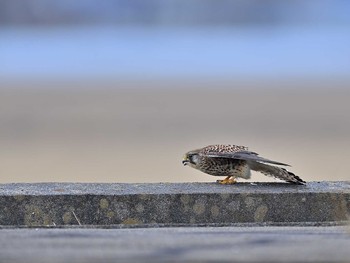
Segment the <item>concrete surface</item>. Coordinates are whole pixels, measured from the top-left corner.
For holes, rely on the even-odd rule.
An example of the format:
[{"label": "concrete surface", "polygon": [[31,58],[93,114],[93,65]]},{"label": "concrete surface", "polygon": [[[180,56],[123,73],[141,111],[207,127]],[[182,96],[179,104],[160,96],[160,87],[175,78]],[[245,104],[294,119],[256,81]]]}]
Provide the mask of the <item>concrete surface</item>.
[{"label": "concrete surface", "polygon": [[249,223],[281,223],[288,224],[313,222],[311,223],[342,222],[349,220],[350,208],[350,182],[310,182],[305,185],[296,185],[285,183],[238,183],[234,185],[221,185],[214,183],[168,183],[146,184],[97,184],[65,183],[15,184],[0,184],[0,226],[27,226],[31,227],[42,226],[82,225],[98,226],[129,225],[147,226],[170,225],[226,224]]},{"label": "concrete surface", "polygon": [[350,240],[349,227],[337,227],[239,227],[165,228],[131,229],[5,229],[0,230],[0,261],[10,263],[50,262],[54,263],[65,262],[154,262],[350,262]]}]

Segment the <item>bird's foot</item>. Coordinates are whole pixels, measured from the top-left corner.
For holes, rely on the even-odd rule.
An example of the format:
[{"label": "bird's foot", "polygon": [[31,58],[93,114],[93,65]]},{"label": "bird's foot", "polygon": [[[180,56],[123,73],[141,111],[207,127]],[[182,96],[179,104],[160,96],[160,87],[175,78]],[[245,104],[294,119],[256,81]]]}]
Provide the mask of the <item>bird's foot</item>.
[{"label": "bird's foot", "polygon": [[217,183],[226,185],[228,184],[231,185],[229,184],[234,184],[238,181],[236,181],[235,178],[232,178],[228,177],[223,180],[218,180],[216,181]]}]

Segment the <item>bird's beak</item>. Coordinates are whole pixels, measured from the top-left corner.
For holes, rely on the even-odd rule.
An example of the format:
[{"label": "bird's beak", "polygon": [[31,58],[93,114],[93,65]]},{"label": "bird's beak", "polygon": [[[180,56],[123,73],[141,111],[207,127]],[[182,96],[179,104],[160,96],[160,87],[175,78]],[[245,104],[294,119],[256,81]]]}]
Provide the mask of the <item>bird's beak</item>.
[{"label": "bird's beak", "polygon": [[189,162],[189,161],[185,156],[182,161],[182,163],[185,167]]}]

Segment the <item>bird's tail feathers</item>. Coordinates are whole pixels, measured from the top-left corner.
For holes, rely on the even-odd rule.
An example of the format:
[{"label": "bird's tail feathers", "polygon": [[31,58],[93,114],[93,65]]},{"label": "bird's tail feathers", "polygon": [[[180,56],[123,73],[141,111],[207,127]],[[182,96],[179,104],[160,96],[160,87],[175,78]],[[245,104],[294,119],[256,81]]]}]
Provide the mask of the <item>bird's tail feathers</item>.
[{"label": "bird's tail feathers", "polygon": [[293,173],[286,170],[286,169],[262,163],[253,161],[248,162],[248,164],[252,170],[260,172],[268,176],[271,176],[291,183],[298,184],[305,184],[305,181],[304,181],[299,177]]}]

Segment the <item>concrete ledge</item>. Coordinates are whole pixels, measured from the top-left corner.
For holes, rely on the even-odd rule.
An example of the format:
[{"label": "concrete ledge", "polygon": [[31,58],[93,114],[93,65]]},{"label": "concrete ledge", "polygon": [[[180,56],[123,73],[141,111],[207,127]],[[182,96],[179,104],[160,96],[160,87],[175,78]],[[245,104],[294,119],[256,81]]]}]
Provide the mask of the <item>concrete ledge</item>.
[{"label": "concrete ledge", "polygon": [[138,226],[179,225],[218,224],[273,223],[280,224],[342,222],[349,220],[350,208],[350,182],[309,182],[306,186],[281,183],[240,183],[233,185],[220,185],[213,183],[180,183],[134,184],[100,184],[50,183],[28,184],[0,184],[0,226],[26,226],[31,227],[75,225],[101,226],[122,225]]}]

